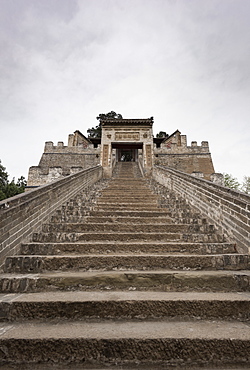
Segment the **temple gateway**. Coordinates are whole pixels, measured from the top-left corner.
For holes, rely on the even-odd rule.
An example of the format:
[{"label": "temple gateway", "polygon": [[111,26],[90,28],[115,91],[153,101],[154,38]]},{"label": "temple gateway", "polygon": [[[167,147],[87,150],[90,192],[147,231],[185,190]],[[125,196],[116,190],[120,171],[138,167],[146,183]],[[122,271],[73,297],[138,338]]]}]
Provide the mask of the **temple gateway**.
[{"label": "temple gateway", "polygon": [[104,172],[104,176],[108,178],[112,176],[112,172],[117,162],[124,161],[133,161],[138,163],[140,170],[144,176],[150,176],[154,164],[166,166],[172,168],[209,180],[213,180],[214,169],[208,142],[203,140],[199,146],[196,141],[192,141],[190,146],[187,145],[187,138],[178,130],[171,134],[161,138],[153,138],[153,117],[145,119],[109,119],[101,120],[102,134],[101,138],[90,138],[85,136],[78,130],[69,135],[67,147],[63,142],[59,141],[56,146],[51,140],[45,143],[44,152],[38,165],[30,167],[28,177],[28,187],[34,187],[46,184],[63,177],[96,165],[102,165]]}]

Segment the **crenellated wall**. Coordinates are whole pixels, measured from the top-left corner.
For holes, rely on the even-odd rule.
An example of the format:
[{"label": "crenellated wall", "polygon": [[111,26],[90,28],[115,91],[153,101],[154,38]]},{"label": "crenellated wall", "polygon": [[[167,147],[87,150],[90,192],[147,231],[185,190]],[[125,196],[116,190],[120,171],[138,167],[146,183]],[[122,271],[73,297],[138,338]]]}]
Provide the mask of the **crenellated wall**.
[{"label": "crenellated wall", "polygon": [[160,166],[154,166],[153,173],[153,178],[167,188],[177,193],[187,200],[190,204],[207,217],[219,230],[225,234],[230,241],[235,242],[239,252],[250,253],[250,196],[233,190],[209,181],[204,180],[176,170]]},{"label": "crenellated wall", "polygon": [[102,138],[87,138],[78,130],[68,136],[68,146],[61,141],[59,141],[56,146],[52,141],[47,141],[42,156],[38,165],[30,167],[28,176],[27,189],[49,183],[55,180],[69,175],[81,170],[100,164],[103,166],[105,177],[111,177],[113,168],[116,162],[122,160],[122,151],[130,151],[132,159],[137,162],[139,161],[145,176],[150,176],[153,164],[166,166],[210,180],[211,175],[215,172],[207,141],[202,141],[200,146],[194,140],[189,147],[187,144],[187,139],[186,135],[182,135],[178,129],[174,133],[163,138],[153,138],[153,117],[145,119],[104,119],[101,121],[102,131]]},{"label": "crenellated wall", "polygon": [[65,146],[63,142],[60,142],[55,146],[53,142],[49,141],[45,143],[44,152],[40,160],[39,165],[30,167],[28,177],[28,187],[39,186],[49,183],[53,181],[75,173],[84,169],[98,165],[100,162],[100,148],[94,148],[93,144],[77,141],[77,146],[73,146],[74,135],[69,135],[69,146]]},{"label": "crenellated wall", "polygon": [[103,175],[103,171],[101,166],[97,166],[92,168],[83,170],[74,174],[22,194],[7,199],[0,202],[0,228],[1,232],[0,241],[0,267],[7,255],[17,254],[21,241],[28,240],[31,235],[41,227],[42,223],[46,222],[55,210],[61,207],[61,205],[81,191],[92,187],[97,181],[101,179]]},{"label": "crenellated wall", "polygon": [[187,139],[186,135],[181,135],[178,129],[174,134],[167,138],[163,141],[160,148],[154,148],[155,160],[155,165],[163,165],[172,168],[177,169],[180,171],[191,174],[192,173],[202,173],[205,179],[210,180],[210,175],[215,172],[214,169],[208,143],[207,141],[202,141],[200,146],[198,146],[196,141],[191,141],[191,146],[187,146]]}]

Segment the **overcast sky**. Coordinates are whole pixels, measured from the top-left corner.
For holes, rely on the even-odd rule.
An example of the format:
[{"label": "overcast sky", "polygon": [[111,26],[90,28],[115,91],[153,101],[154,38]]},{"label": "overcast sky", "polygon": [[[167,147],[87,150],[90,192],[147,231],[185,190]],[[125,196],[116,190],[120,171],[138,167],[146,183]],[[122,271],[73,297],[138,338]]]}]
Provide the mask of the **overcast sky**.
[{"label": "overcast sky", "polygon": [[78,129],[85,135],[88,128],[97,125],[96,116],[100,113],[106,113],[112,110],[122,114],[124,118],[146,118],[154,116],[154,134],[161,130],[171,134],[177,129],[187,136],[189,146],[192,141],[208,141],[216,172],[228,172],[241,181],[244,175],[250,176],[249,162],[250,154],[250,0],[10,0],[0,0],[0,157],[11,178],[23,175],[27,178],[29,166],[38,165],[46,141],[67,143],[68,135]]}]

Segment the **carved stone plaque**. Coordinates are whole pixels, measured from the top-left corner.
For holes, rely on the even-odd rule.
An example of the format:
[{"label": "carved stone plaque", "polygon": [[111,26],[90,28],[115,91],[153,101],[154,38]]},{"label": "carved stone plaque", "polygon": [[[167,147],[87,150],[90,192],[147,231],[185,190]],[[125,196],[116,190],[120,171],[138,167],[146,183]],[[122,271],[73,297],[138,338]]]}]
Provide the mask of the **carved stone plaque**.
[{"label": "carved stone plaque", "polygon": [[115,140],[120,141],[139,141],[140,137],[140,136],[139,132],[116,132],[115,135]]},{"label": "carved stone plaque", "polygon": [[146,146],[146,159],[147,165],[148,167],[152,167],[152,156],[151,145],[149,144],[147,145]]},{"label": "carved stone plaque", "polygon": [[103,145],[103,167],[107,167],[108,165],[108,157],[109,149],[109,145]]}]

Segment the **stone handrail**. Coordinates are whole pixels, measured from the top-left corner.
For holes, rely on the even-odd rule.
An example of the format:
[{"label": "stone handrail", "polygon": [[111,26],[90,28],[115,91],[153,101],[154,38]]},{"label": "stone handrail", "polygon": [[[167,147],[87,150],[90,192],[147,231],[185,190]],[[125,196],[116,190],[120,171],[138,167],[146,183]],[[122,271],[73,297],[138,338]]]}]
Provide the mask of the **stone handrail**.
[{"label": "stone handrail", "polygon": [[158,182],[170,190],[175,192],[182,196],[194,207],[209,219],[217,228],[221,232],[225,234],[229,241],[236,242],[238,252],[250,253],[250,196],[203,179],[197,178],[191,175],[176,170],[161,166],[154,166],[153,171],[153,178]]},{"label": "stone handrail", "polygon": [[19,247],[21,242],[30,238],[34,231],[39,231],[43,223],[47,221],[55,210],[61,207],[69,198],[73,197],[80,191],[91,186],[100,179],[103,175],[102,167],[98,165],[94,167],[80,171],[76,173],[48,184],[10,198],[4,200],[0,202],[0,266],[2,265],[6,256],[18,253]]}]

